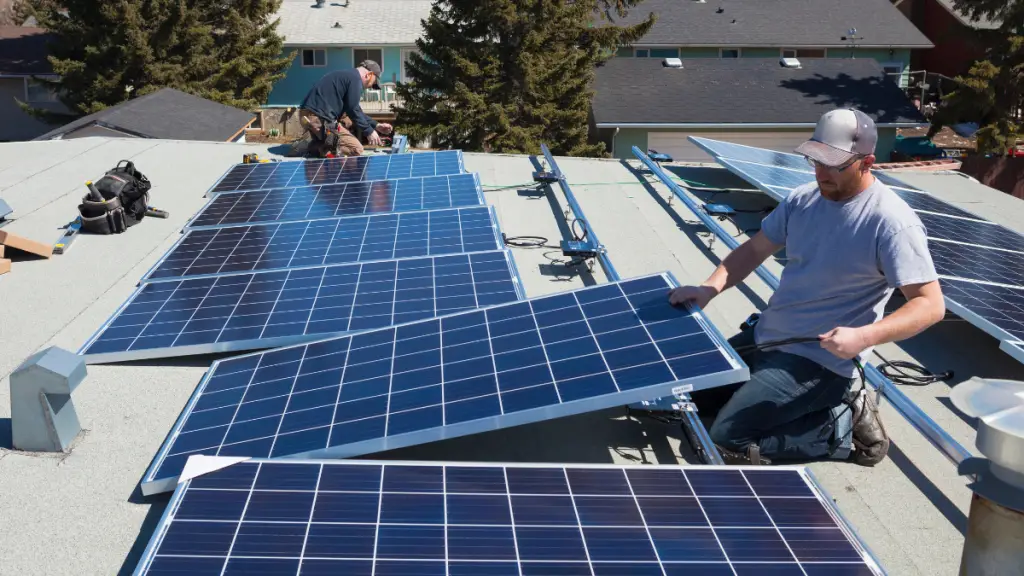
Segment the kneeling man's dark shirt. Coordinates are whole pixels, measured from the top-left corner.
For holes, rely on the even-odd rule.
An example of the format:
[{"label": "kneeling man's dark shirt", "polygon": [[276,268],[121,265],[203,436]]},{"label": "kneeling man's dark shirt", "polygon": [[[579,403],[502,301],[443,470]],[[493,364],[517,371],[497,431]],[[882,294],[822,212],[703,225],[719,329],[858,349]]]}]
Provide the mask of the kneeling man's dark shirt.
[{"label": "kneeling man's dark shirt", "polygon": [[354,125],[354,134],[368,137],[377,126],[377,122],[367,116],[361,109],[359,104],[362,92],[362,80],[357,69],[349,69],[331,72],[323,76],[311,89],[301,104],[301,108],[313,112],[323,119],[336,121],[343,115],[347,115]]}]

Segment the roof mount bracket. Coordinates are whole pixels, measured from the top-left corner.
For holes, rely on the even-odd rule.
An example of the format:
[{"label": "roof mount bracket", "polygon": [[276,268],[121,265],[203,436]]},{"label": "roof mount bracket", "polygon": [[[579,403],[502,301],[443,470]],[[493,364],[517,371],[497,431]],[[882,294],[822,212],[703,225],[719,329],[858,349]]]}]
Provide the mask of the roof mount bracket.
[{"label": "roof mount bracket", "polygon": [[42,452],[68,452],[72,442],[82,430],[72,400],[72,393],[85,378],[87,373],[84,357],[54,346],[36,353],[28,358],[10,376],[12,439],[13,447],[18,450]]}]

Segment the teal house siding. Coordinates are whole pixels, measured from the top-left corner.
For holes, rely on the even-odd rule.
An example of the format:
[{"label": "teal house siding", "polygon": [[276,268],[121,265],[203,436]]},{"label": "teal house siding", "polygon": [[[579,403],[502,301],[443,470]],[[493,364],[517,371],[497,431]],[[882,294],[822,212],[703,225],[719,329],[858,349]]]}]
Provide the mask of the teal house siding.
[{"label": "teal house siding", "polygon": [[297,53],[286,73],[286,76],[275,84],[268,98],[267,106],[276,107],[288,107],[300,105],[312,85],[329,71],[352,68],[352,53],[350,48],[326,48],[326,67],[302,67],[302,48],[285,48],[285,54],[293,50]]},{"label": "teal house siding", "polygon": [[636,159],[632,152],[632,147],[636,146],[642,150],[647,151],[648,134],[649,130],[643,129],[633,129],[625,128],[619,130],[614,136],[612,154],[614,158],[623,159]]},{"label": "teal house siding", "polygon": [[[275,84],[268,98],[267,107],[292,107],[300,105],[312,85],[324,75],[332,71],[352,68],[356,65],[352,47],[334,47],[326,48],[326,67],[302,67],[302,47],[286,47],[285,54],[294,50],[296,54],[284,78]],[[402,46],[379,47],[382,53],[382,83],[396,83],[402,80]]]},{"label": "teal house siding", "polygon": [[[909,79],[909,71],[911,56],[911,51],[908,49],[892,49],[892,55],[888,49],[855,49],[831,48],[827,52],[827,58],[870,58],[874,59],[880,63],[888,65],[899,63],[901,66],[900,87],[906,87]],[[888,78],[895,80],[895,75]]]}]

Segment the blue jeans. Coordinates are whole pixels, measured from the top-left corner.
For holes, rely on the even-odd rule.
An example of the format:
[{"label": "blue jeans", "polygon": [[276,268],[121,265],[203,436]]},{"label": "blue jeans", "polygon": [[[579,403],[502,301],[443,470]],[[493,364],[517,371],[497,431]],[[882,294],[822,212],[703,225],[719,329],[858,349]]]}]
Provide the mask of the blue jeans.
[{"label": "blue jeans", "polygon": [[[723,449],[740,452],[754,442],[759,446],[761,455],[772,460],[810,460],[830,456],[839,444],[834,434],[835,424],[832,408],[841,405],[854,380],[841,376],[806,358],[775,350],[754,350],[739,353],[750,369],[751,377],[747,382],[733,386],[696,392],[691,395],[701,412],[719,410],[709,431],[711,439]],[[754,344],[753,329],[739,333],[728,341],[735,348]]]}]

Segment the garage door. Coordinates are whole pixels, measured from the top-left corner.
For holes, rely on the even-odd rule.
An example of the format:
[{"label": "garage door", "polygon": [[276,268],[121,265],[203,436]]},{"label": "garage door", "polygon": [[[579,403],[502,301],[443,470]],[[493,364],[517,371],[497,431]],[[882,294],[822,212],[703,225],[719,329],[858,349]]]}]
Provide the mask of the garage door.
[{"label": "garage door", "polygon": [[792,153],[795,148],[813,134],[813,128],[806,131],[722,131],[715,132],[705,131],[681,132],[648,132],[648,147],[670,155],[675,161],[712,162],[711,156],[689,141],[686,136],[692,135],[751,146]]}]

